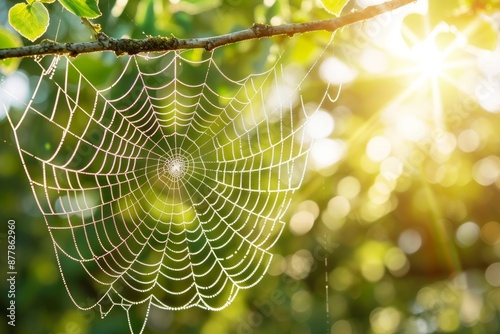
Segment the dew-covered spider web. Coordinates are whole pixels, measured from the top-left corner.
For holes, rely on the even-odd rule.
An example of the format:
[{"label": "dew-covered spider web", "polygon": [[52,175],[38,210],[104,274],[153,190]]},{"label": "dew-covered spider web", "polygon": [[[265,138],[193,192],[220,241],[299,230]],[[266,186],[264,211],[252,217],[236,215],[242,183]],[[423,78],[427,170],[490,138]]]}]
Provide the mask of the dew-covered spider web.
[{"label": "dew-covered spider web", "polygon": [[[114,306],[120,306],[128,313],[131,332],[142,332],[151,306],[163,309],[181,309],[196,307],[211,310],[221,310],[232,302],[240,289],[250,288],[262,279],[270,263],[272,246],[278,239],[284,227],[283,218],[293,194],[301,186],[310,144],[303,129],[312,112],[301,94],[301,86],[312,71],[298,71],[278,60],[268,70],[238,79],[223,71],[211,52],[194,61],[191,52],[170,52],[121,57],[117,62],[123,66],[110,85],[102,89],[90,82],[76,63],[66,57],[46,57],[40,60],[41,76],[31,99],[23,113],[8,115],[27,176],[51,236],[64,284],[73,302],[82,309],[97,307],[104,318]],[[130,313],[137,308],[141,310],[144,322],[137,326],[130,321]],[[49,89],[57,92],[55,99],[46,100]],[[74,279],[82,270],[87,280]],[[323,99],[327,97],[328,85],[324,84]]]}]

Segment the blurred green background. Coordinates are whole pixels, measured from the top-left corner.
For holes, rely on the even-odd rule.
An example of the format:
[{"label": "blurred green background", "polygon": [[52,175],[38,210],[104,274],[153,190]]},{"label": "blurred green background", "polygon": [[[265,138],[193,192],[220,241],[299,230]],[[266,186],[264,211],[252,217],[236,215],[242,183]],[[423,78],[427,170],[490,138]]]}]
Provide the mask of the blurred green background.
[{"label": "blurred green background", "polygon": [[[326,101],[307,128],[315,142],[302,188],[296,193],[285,219],[288,225],[272,250],[275,255],[269,273],[253,288],[241,291],[230,306],[216,313],[195,308],[182,311],[152,311],[145,333],[500,333],[500,49],[498,41],[500,6],[497,0],[419,0],[403,9],[341,30],[336,34],[334,43],[325,49],[330,35],[320,32],[297,37],[242,43],[221,51],[221,69],[240,77],[264,69],[264,55],[275,42],[283,53],[283,63],[306,70],[324,53],[301,88],[306,101],[320,100],[319,87],[331,82],[331,97],[343,85],[337,102]],[[71,302],[62,283],[47,229],[36,205],[17,152],[12,131],[4,114],[0,109],[0,160],[1,250],[5,255],[7,219],[16,220],[16,333],[127,333],[126,314],[116,308],[105,318],[100,320],[98,310],[80,311]],[[217,35],[249,27],[254,22],[273,23],[304,22],[332,17],[317,1],[274,0],[166,1],[162,0],[126,1],[100,1],[103,16],[96,20],[109,36],[143,38],[148,34],[185,38]],[[43,37],[63,41],[87,41],[91,36],[74,16],[63,12],[59,4],[51,4],[51,26]],[[29,59],[21,62],[17,73],[1,78],[22,95],[27,82],[30,87],[24,98],[29,98],[38,80],[39,66]],[[114,53],[86,57],[86,69],[99,68],[113,73]],[[0,2],[0,22],[7,22],[7,11],[16,1]],[[345,12],[377,2],[368,0],[351,1]],[[90,82],[105,83],[102,71],[88,72]],[[5,282],[2,278],[2,319],[7,306]],[[13,330],[2,320],[1,333]],[[22,106],[12,101],[2,102],[14,109]],[[7,258],[1,257],[2,269]]]}]

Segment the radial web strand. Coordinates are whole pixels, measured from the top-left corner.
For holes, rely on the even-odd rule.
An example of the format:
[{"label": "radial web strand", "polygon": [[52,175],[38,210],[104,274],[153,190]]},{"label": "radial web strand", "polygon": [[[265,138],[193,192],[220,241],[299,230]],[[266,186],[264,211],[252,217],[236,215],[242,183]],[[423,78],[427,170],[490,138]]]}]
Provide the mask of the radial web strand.
[{"label": "radial web strand", "polygon": [[[83,310],[98,306],[103,318],[115,305],[124,308],[129,315],[131,308],[141,307],[144,322],[137,327],[129,322],[132,332],[142,332],[151,306],[163,309],[181,309],[195,307],[218,311],[233,301],[239,289],[251,288],[261,280],[271,261],[270,249],[280,236],[284,225],[282,220],[294,192],[301,185],[310,143],[304,137],[304,125],[309,117],[300,94],[301,79],[293,81],[278,60],[268,71],[236,80],[222,72],[211,53],[205,59],[193,61],[183,51],[121,57],[123,67],[115,81],[103,90],[94,86],[71,60],[65,57],[46,57],[38,61],[42,69],[40,80],[26,109],[20,114],[12,113],[8,115],[23,164],[39,207],[48,227],[66,289],[74,303]],[[88,292],[82,292],[82,282],[73,279],[78,271],[82,272],[95,294],[94,302],[88,304]],[[46,101],[48,88],[57,92],[54,100]]]}]

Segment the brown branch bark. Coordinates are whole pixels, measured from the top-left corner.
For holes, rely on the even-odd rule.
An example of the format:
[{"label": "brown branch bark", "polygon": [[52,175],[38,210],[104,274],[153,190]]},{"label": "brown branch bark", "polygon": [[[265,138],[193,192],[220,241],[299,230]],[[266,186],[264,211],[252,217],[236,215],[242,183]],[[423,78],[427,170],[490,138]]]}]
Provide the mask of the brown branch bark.
[{"label": "brown branch bark", "polygon": [[283,35],[291,36],[298,34],[322,30],[333,32],[338,29],[354,23],[369,19],[381,14],[394,10],[417,0],[394,0],[378,5],[370,6],[361,11],[355,12],[333,19],[295,24],[285,24],[274,26],[256,23],[251,28],[227,34],[212,37],[184,39],[160,37],[154,37],[142,39],[116,39],[99,32],[97,41],[76,43],[58,43],[50,41],[44,41],[39,44],[16,48],[0,49],[0,59],[31,57],[39,55],[64,55],[75,56],[84,53],[111,51],[118,55],[125,54],[135,54],[143,52],[164,51],[201,48],[209,50],[222,46],[252,39],[266,38]]}]

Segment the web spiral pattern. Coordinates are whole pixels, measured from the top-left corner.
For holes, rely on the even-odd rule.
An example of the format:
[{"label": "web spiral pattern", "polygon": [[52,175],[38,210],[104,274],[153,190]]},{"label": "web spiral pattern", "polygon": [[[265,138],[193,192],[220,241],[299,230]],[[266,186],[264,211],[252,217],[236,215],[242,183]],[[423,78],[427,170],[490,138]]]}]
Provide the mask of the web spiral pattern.
[{"label": "web spiral pattern", "polygon": [[[99,306],[103,317],[117,304],[128,310],[135,305],[146,305],[145,320],[151,304],[162,309],[181,309],[195,306],[211,310],[223,309],[234,299],[239,289],[249,288],[259,282],[268,268],[271,258],[269,250],[279,237],[283,228],[282,218],[289,204],[291,195],[301,184],[309,145],[304,142],[303,123],[308,118],[299,95],[300,82],[293,82],[277,64],[265,72],[238,80],[227,77],[217,65],[212,54],[207,59],[192,61],[178,51],[153,55],[122,57],[123,68],[115,82],[105,89],[99,89],[90,83],[74,63],[66,57],[46,58],[39,62],[43,71],[30,103],[21,115],[9,115],[20,154],[38,205],[44,217],[52,239],[65,285],[72,300],[81,308]],[[95,302],[89,305],[81,302],[81,284],[70,279],[77,270],[83,270],[97,293]],[[58,91],[55,100],[46,102],[44,92],[47,85]]]}]

